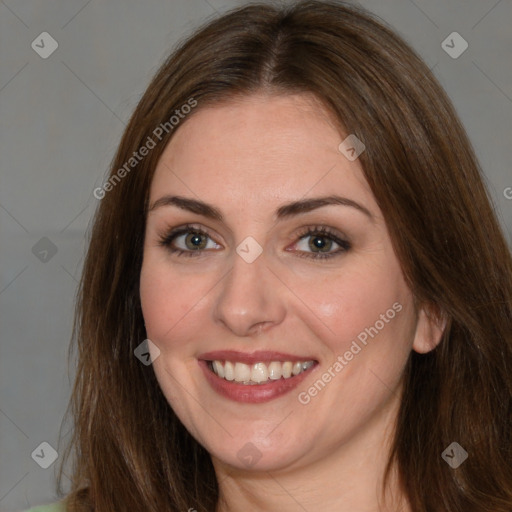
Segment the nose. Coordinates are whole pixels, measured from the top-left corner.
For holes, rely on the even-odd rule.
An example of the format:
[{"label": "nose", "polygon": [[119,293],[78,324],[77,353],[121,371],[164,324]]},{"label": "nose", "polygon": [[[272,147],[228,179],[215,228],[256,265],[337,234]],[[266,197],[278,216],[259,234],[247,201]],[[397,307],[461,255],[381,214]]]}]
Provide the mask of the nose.
[{"label": "nose", "polygon": [[284,319],[286,312],[282,285],[267,265],[264,254],[260,255],[254,262],[248,264],[236,253],[232,269],[221,282],[218,295],[213,310],[214,320],[222,325],[236,335],[242,337],[252,335],[280,324]]}]

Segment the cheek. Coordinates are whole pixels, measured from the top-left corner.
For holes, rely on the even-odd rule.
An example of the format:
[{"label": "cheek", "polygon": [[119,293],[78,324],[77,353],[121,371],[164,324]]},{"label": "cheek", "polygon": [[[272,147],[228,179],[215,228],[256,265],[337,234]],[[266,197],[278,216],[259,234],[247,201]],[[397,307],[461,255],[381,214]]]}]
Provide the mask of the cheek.
[{"label": "cheek", "polygon": [[163,341],[168,333],[187,315],[197,302],[198,291],[194,289],[193,282],[185,283],[168,270],[168,266],[154,258],[148,257],[143,264],[140,279],[140,296],[142,310],[148,336],[151,339]]},{"label": "cheek", "polygon": [[168,292],[167,284],[160,274],[151,265],[144,263],[141,271],[140,284],[140,296],[143,315],[149,337],[153,336],[159,338],[156,334],[161,332],[164,324],[169,322],[167,307],[169,304],[173,310],[172,296]]},{"label": "cheek", "polygon": [[[366,329],[378,322],[378,327],[382,324],[381,315],[385,314],[386,318],[398,316],[392,305],[398,302],[402,305],[410,300],[408,291],[399,268],[389,265],[367,265],[363,267],[359,266],[352,269],[347,266],[343,272],[337,272],[316,282],[315,286],[305,285],[301,290],[297,290],[297,294],[306,298],[305,302],[322,324],[329,328],[332,348],[338,351],[342,349]],[[393,318],[389,323],[385,322],[386,330],[394,322]]]},{"label": "cheek", "polygon": [[190,341],[197,341],[198,325],[198,318],[200,315],[202,323],[208,317],[211,306],[211,296],[214,288],[219,279],[218,273],[211,269],[205,269],[201,272],[174,269],[168,260],[158,252],[150,249],[145,256],[141,270],[140,283],[140,300],[148,338],[155,342],[162,351],[167,351],[170,357],[178,357],[190,351]]}]

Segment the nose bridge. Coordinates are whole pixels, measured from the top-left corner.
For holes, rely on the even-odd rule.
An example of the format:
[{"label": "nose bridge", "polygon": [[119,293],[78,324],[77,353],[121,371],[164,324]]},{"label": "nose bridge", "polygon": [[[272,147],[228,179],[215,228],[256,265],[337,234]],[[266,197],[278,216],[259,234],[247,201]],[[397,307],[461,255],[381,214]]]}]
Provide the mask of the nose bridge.
[{"label": "nose bridge", "polygon": [[[214,310],[215,321],[219,322],[239,336],[249,335],[255,328],[280,323],[284,317],[284,305],[279,301],[279,296],[274,287],[269,286],[272,274],[267,265],[266,256],[262,253],[252,261],[243,250],[248,250],[242,241],[238,249],[240,253],[233,254],[233,263],[230,271],[223,280],[221,284],[220,292],[216,298],[216,302]],[[249,246],[248,254],[252,250]]]}]

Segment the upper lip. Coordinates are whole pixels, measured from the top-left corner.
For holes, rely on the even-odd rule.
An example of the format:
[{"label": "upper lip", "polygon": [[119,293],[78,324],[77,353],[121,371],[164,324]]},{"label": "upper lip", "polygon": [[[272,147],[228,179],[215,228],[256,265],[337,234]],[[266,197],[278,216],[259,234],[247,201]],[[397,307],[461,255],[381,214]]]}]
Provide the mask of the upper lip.
[{"label": "upper lip", "polygon": [[288,361],[293,362],[302,361],[316,361],[315,357],[305,356],[300,356],[273,351],[257,351],[249,353],[232,350],[223,350],[219,351],[213,351],[201,354],[198,359],[209,361],[230,361],[241,362],[247,364],[253,364],[261,362],[268,362],[277,361],[284,362]]}]

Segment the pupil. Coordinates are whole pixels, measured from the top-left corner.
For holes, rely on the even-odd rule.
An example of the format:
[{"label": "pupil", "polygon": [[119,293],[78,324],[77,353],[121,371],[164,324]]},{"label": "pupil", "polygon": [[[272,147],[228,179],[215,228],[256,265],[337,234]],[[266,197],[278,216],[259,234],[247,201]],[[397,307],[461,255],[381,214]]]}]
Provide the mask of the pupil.
[{"label": "pupil", "polygon": [[202,235],[198,233],[193,233],[195,234],[191,234],[187,237],[187,241],[192,244],[192,249],[195,250],[199,249],[204,247],[205,245],[204,241],[201,240]]},{"label": "pupil", "polygon": [[[312,248],[323,250],[328,246],[328,242],[326,242],[325,238],[321,236],[317,236],[313,238],[312,244]],[[329,247],[327,247],[328,251]]]}]

